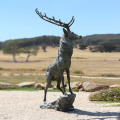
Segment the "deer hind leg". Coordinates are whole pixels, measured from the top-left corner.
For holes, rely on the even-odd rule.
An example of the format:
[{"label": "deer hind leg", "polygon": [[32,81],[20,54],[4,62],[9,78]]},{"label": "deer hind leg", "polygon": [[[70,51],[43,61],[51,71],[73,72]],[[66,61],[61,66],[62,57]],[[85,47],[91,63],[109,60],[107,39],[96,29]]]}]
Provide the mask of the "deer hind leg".
[{"label": "deer hind leg", "polygon": [[69,69],[66,69],[67,77],[69,87],[69,91],[72,95],[73,94],[72,90],[70,86],[70,74]]},{"label": "deer hind leg", "polygon": [[63,90],[60,88],[61,79],[60,77],[57,81],[57,89],[58,89],[64,94]]},{"label": "deer hind leg", "polygon": [[66,90],[64,84],[64,80],[63,71],[61,71],[61,77],[63,89],[63,94],[66,95],[67,95]]},{"label": "deer hind leg", "polygon": [[48,90],[48,88],[51,84],[52,79],[50,78],[52,78],[49,73],[46,77],[47,82],[46,85],[46,86],[44,90],[44,100],[42,101],[46,102],[47,88]]}]

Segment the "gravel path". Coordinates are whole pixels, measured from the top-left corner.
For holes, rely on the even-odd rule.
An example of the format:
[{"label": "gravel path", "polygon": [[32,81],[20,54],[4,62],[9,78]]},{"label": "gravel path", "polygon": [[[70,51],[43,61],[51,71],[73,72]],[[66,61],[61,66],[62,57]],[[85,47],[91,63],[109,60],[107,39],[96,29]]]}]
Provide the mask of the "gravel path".
[{"label": "gravel path", "polygon": [[[86,92],[80,92],[76,93],[76,98],[74,104],[75,110],[68,112],[63,112],[57,111],[50,109],[40,109],[39,107],[43,102],[43,98],[44,92],[42,91],[25,92],[21,91],[0,91],[0,120],[105,120],[120,120],[120,107],[109,107],[112,105],[117,103],[115,103],[99,104],[91,102],[88,99],[88,97],[90,93]],[[59,97],[62,96],[62,93],[58,92],[48,92],[47,96],[48,102],[51,102],[55,100]]]}]

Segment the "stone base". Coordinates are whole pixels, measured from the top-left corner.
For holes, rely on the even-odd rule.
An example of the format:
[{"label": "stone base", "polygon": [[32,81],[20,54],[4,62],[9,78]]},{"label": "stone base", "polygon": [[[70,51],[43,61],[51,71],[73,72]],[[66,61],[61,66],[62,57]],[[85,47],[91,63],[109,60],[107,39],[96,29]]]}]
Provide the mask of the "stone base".
[{"label": "stone base", "polygon": [[76,95],[77,94],[69,94],[71,95],[66,95],[59,98],[55,101],[47,104],[48,103],[42,104],[41,103],[40,108],[45,109],[54,109],[60,111],[65,111],[63,112],[69,111],[74,109],[73,105]]}]

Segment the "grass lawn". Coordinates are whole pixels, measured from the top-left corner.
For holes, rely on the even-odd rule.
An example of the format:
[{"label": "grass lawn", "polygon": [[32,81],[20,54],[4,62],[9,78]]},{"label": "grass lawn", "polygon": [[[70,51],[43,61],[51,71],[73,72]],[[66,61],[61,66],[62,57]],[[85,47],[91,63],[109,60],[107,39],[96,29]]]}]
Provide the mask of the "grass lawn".
[{"label": "grass lawn", "polygon": [[[46,76],[44,75],[36,75],[38,74],[34,75],[22,75],[22,74],[17,76],[12,74],[13,75],[4,76],[0,75],[0,82],[10,83],[13,84],[17,84],[23,82],[31,82],[42,83],[46,83]],[[85,78],[75,77],[71,77],[71,82],[73,82],[80,81],[81,83],[85,81],[89,81],[103,84],[111,85],[116,84],[120,84],[120,80],[118,79],[113,79],[115,80],[111,79],[97,79]],[[54,81],[53,80],[52,85],[56,85],[56,81]],[[67,83],[67,79],[65,76],[65,83]]]},{"label": "grass lawn", "polygon": [[8,89],[4,89],[1,91],[37,91],[41,89],[36,89],[33,87],[22,87],[24,88],[20,88]]}]

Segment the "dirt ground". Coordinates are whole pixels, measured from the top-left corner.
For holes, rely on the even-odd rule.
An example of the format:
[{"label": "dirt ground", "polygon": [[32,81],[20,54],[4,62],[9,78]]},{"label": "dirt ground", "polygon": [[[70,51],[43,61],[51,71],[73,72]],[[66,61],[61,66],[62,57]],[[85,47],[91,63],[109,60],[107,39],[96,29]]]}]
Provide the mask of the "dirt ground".
[{"label": "dirt ground", "polygon": [[[92,102],[88,100],[88,96],[91,94],[88,92],[78,92],[74,94],[76,94],[76,98],[74,104],[73,104],[75,109],[72,111],[66,112],[56,111],[52,109],[40,109],[40,104],[43,104],[43,100],[44,92],[42,91],[25,92],[23,91],[0,91],[0,120],[105,120],[120,120],[120,107],[113,107],[113,105],[120,104],[120,103],[98,103]],[[61,96],[62,96],[62,93],[58,92],[48,92],[47,97],[48,103],[51,102],[52,102]]]}]

